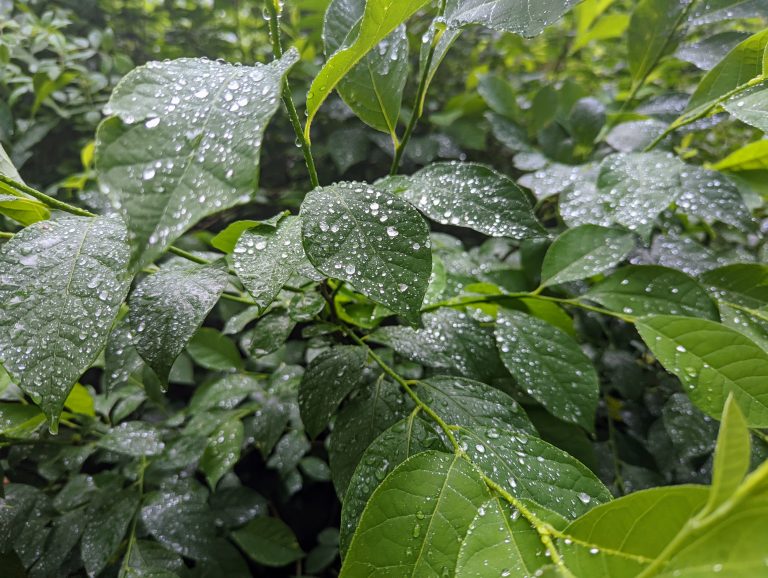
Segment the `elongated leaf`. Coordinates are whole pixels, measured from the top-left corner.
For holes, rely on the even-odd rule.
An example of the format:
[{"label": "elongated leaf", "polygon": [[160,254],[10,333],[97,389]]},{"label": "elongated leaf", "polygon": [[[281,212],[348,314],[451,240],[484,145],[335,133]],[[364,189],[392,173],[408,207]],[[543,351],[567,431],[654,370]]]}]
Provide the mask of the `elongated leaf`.
[{"label": "elongated leaf", "polygon": [[119,547],[123,539],[131,521],[138,508],[140,500],[140,494],[134,489],[126,489],[115,495],[111,493],[106,493],[102,495],[100,500],[90,507],[87,516],[87,523],[84,530],[81,543],[81,554],[86,571],[91,575],[98,575],[106,566]]},{"label": "elongated leaf", "polygon": [[768,307],[768,265],[762,264],[733,264],[707,271],[700,276],[702,283],[711,290],[719,300],[754,309],[763,309]]},{"label": "elongated leaf", "polygon": [[1,144],[0,146],[0,174],[9,178],[19,183],[24,184],[24,182],[10,158]]},{"label": "elongated leaf", "polygon": [[321,71],[314,79],[307,95],[307,120],[304,131],[305,137],[309,139],[312,121],[321,105],[338,84],[361,59],[399,26],[409,19],[414,13],[427,4],[429,0],[369,0],[365,5],[365,9],[360,20],[359,31],[354,41],[346,43],[329,58]]},{"label": "elongated leaf", "polygon": [[44,221],[25,228],[0,248],[0,333],[0,361],[16,383],[55,421],[71,388],[104,346],[121,303],[127,294],[130,278],[127,268],[129,254],[125,239],[125,227],[119,220],[111,218],[64,217],[53,221]]},{"label": "elongated leaf", "polygon": [[188,344],[187,351],[194,361],[201,366],[212,370],[229,371],[243,368],[243,361],[236,345],[229,339],[213,328],[203,327],[197,331]]},{"label": "elongated leaf", "polygon": [[133,345],[141,356],[155,372],[162,383],[167,384],[168,376],[173,364],[216,303],[228,282],[228,276],[225,264],[200,265],[183,262],[175,262],[142,280],[132,293],[129,301],[130,311],[129,317],[133,335]]},{"label": "elongated leaf", "polygon": [[586,293],[585,297],[597,302],[611,310],[637,316],[660,314],[695,316],[714,320],[718,319],[717,308],[709,295],[696,281],[684,273],[670,268],[653,265],[630,265],[619,269],[605,280],[595,285]]},{"label": "elongated leaf", "polygon": [[[764,140],[760,140],[748,144],[730,154],[712,167],[720,171],[734,171],[757,170],[768,169],[768,141]],[[768,108],[766,108],[765,116],[768,117]]]},{"label": "elongated leaf", "polygon": [[34,199],[18,196],[11,194],[4,194],[4,185],[0,182],[0,214],[4,215],[12,219],[25,226],[50,218],[50,212],[47,206],[40,202]]},{"label": "elongated leaf", "polygon": [[301,218],[289,216],[280,220],[275,227],[257,227],[243,232],[233,251],[233,266],[236,274],[262,311],[267,308],[279,293],[283,286],[306,260],[301,242]]},{"label": "elongated leaf", "polygon": [[673,37],[679,24],[680,19],[685,9],[685,3],[675,0],[641,0],[635,8],[632,14],[627,32],[628,46],[628,61],[634,87],[641,84],[663,56],[671,51],[674,47]]},{"label": "elongated leaf", "polygon": [[705,412],[719,419],[729,393],[733,393],[735,400],[742,409],[750,427],[768,427],[768,354],[746,336],[734,330],[709,320],[695,318],[662,315],[645,318],[637,323],[637,328],[644,341],[666,369],[680,378],[693,402]]},{"label": "elongated leaf", "polygon": [[418,382],[417,391],[420,399],[437,412],[444,421],[451,425],[459,425],[471,428],[478,426],[491,428],[495,427],[536,434],[535,429],[524,411],[509,395],[478,381],[456,377],[436,376]]},{"label": "elongated leaf", "polygon": [[124,422],[108,431],[96,444],[100,447],[115,452],[138,457],[157,454],[161,453],[165,446],[161,440],[159,430],[152,425],[139,421]]},{"label": "elongated leaf", "polygon": [[498,498],[494,498],[480,508],[467,533],[466,539],[462,542],[456,568],[456,576],[538,576],[537,570],[547,562],[539,535],[527,520],[515,512],[513,517],[513,509]]},{"label": "elongated leaf", "polygon": [[355,470],[343,500],[340,531],[340,549],[343,555],[347,550],[361,515],[371,495],[382,481],[399,465],[413,455],[429,450],[444,451],[446,448],[432,427],[423,420],[418,418],[416,413],[412,412],[407,419],[401,420],[379,435],[364,452]]},{"label": "elongated leaf", "polygon": [[720,427],[714,459],[712,485],[705,511],[710,512],[714,511],[734,493],[748,472],[750,464],[750,434],[743,414],[731,393],[726,400]]},{"label": "elongated leaf", "polygon": [[460,444],[472,461],[490,478],[515,497],[531,500],[570,519],[577,517],[596,505],[611,500],[610,492],[590,470],[570,455],[540,439],[523,433],[493,428],[468,428],[460,427],[457,433]]},{"label": "elongated leaf", "polygon": [[302,232],[305,252],[314,266],[326,275],[347,281],[369,298],[404,316],[412,323],[416,323],[431,274],[431,255],[428,228],[421,216],[412,206],[392,195],[365,184],[355,183],[340,183],[336,185],[315,189],[306,196],[301,208]]},{"label": "elongated leaf", "polygon": [[383,571],[393,576],[439,576],[447,569],[455,568],[461,542],[478,510],[491,496],[478,471],[461,456],[429,451],[414,455],[396,468],[374,492],[363,514],[342,566],[341,577],[353,578],[380,575]]},{"label": "elongated leaf", "polygon": [[571,337],[556,327],[538,318],[516,311],[504,311],[499,314],[496,330],[496,342],[503,362],[516,379],[519,386],[538,401],[555,417],[580,425],[589,431],[594,431],[594,421],[599,395],[599,386],[597,374],[590,361]]},{"label": "elongated leaf", "polygon": [[614,266],[624,259],[634,247],[634,238],[632,234],[618,229],[586,224],[565,231],[552,243],[545,256],[542,264],[541,283],[544,286],[587,278]]},{"label": "elongated leaf", "polygon": [[390,190],[400,193],[429,218],[440,223],[467,227],[491,236],[519,239],[544,236],[544,231],[534,214],[529,200],[513,181],[490,168],[480,164],[470,163],[449,162],[429,165],[409,177],[393,179]]},{"label": "elongated leaf", "polygon": [[129,73],[113,92],[107,110],[116,117],[107,120],[99,127],[96,145],[96,163],[102,187],[119,208],[127,223],[132,247],[132,262],[140,266],[153,261],[179,236],[203,217],[246,201],[256,186],[261,139],[268,122],[278,107],[283,77],[298,58],[296,51],[289,51],[281,60],[269,65],[234,66],[204,59],[183,59],[167,62],[152,62]]},{"label": "elongated leaf", "polygon": [[274,567],[284,566],[300,558],[304,555],[292,530],[283,522],[277,518],[267,517],[260,517],[252,520],[244,527],[234,532],[233,537],[250,558],[263,565]]},{"label": "elongated leaf", "polygon": [[[396,141],[397,120],[399,116],[403,92],[408,72],[408,55],[409,49],[405,26],[401,25],[362,58],[339,82],[337,89],[342,98],[361,120],[376,129],[391,134]],[[356,34],[366,6],[365,0],[332,0],[324,17],[323,38],[326,55],[329,56],[350,43],[350,37]]]},{"label": "elongated leaf", "polygon": [[460,27],[469,24],[480,24],[497,30],[519,34],[528,37],[533,37],[540,33],[543,29],[557,21],[569,8],[576,4],[575,0],[449,0],[446,9],[446,19],[449,26]]},{"label": "elongated leaf", "polygon": [[[768,84],[763,83],[755,87],[742,93],[736,95],[724,103],[723,106],[729,113],[743,122],[753,126],[764,132],[768,131]],[[768,63],[768,59],[764,59],[764,66]]]},{"label": "elongated leaf", "polygon": [[736,31],[727,31],[705,37],[701,41],[691,44],[687,44],[679,48],[675,55],[678,58],[684,60],[693,64],[702,70],[708,71],[718,64],[733,48],[748,37],[748,33]]},{"label": "elongated leaf", "polygon": [[188,407],[190,412],[206,412],[215,408],[224,409],[233,409],[249,395],[263,390],[263,386],[259,380],[252,376],[244,374],[233,374],[202,385],[196,388]]},{"label": "elongated leaf", "polygon": [[343,399],[359,384],[366,361],[367,355],[365,348],[357,346],[336,346],[322,353],[312,360],[304,375],[299,389],[298,400],[302,421],[309,435],[314,438],[323,430]]},{"label": "elongated leaf", "polygon": [[211,488],[215,488],[219,480],[236,464],[239,459],[244,436],[244,430],[242,422],[238,419],[231,419],[220,425],[211,435],[200,462],[200,468],[205,474]]}]

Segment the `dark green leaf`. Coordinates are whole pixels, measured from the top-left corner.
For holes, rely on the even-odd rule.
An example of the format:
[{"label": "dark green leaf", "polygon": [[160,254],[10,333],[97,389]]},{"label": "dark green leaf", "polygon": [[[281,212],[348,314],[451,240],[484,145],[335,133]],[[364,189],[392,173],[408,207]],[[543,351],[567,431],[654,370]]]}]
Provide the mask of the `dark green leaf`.
[{"label": "dark green leaf", "polygon": [[88,511],[86,524],[81,543],[81,554],[86,571],[93,576],[100,574],[119,547],[139,506],[140,494],[134,489],[126,489],[115,495],[111,492],[102,494],[99,499]]},{"label": "dark green leaf", "polygon": [[200,468],[204,473],[211,488],[215,488],[219,480],[239,461],[244,435],[243,423],[238,419],[231,419],[221,424],[210,436],[207,445],[200,461]]},{"label": "dark green leaf", "polygon": [[98,442],[99,447],[115,452],[138,457],[150,455],[156,455],[162,452],[164,445],[160,438],[160,431],[148,423],[137,421],[124,422],[108,431]]},{"label": "dark green leaf", "polygon": [[535,36],[558,19],[571,7],[576,4],[576,0],[539,0],[535,2],[528,0],[449,0],[446,9],[446,17],[449,26],[457,27],[469,24],[480,24],[497,30],[519,34],[528,37]]},{"label": "dark green leaf", "polygon": [[230,371],[242,368],[243,362],[238,350],[234,343],[215,329],[204,327],[198,330],[187,346],[187,351],[195,362],[205,368],[213,370]]},{"label": "dark green leaf", "polygon": [[248,556],[260,564],[272,567],[284,566],[302,557],[304,553],[300,547],[291,529],[280,520],[272,517],[260,517],[253,520],[243,528],[233,532],[233,538]]}]

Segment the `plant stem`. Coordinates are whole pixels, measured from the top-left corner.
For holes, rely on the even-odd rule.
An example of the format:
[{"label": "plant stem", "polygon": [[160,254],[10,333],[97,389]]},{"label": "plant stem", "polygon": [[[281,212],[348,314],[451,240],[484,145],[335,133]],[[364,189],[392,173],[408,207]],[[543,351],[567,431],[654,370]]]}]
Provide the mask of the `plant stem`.
[{"label": "plant stem", "polygon": [[[301,122],[293,100],[288,79],[286,77],[283,82],[282,99],[298,143],[301,148],[311,183],[313,188],[319,186],[319,180],[309,141],[305,137]],[[273,0],[265,0],[270,17],[269,20],[269,33],[272,45],[273,55],[277,59],[282,57],[283,51],[280,36],[280,25],[278,10]]]},{"label": "plant stem", "polygon": [[209,264],[212,262],[210,260],[200,257],[172,245],[169,247],[168,252],[172,253],[178,256],[198,264]]},{"label": "plant stem", "polygon": [[0,239],[12,239],[15,235],[14,233],[0,231]]},{"label": "plant stem", "polygon": [[42,202],[49,207],[79,216],[91,217],[95,217],[96,215],[84,209],[79,208],[59,200],[24,184],[16,181],[4,175],[0,174],[0,182],[12,187]]}]

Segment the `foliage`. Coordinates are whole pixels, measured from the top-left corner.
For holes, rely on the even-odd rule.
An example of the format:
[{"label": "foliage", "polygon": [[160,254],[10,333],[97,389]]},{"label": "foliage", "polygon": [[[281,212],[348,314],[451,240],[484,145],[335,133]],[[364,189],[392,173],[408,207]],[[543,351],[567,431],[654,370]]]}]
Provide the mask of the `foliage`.
[{"label": "foliage", "polygon": [[[768,576],[764,525],[768,502],[768,252],[765,244],[768,155],[762,133],[768,126],[768,12],[760,2],[427,0],[311,0],[243,7],[236,3],[100,1],[90,13],[69,3],[2,3],[0,142],[0,412],[0,564],[4,576],[561,576],[565,577]],[[62,154],[46,161],[45,150],[61,141]],[[203,47],[231,62],[199,58]]]}]

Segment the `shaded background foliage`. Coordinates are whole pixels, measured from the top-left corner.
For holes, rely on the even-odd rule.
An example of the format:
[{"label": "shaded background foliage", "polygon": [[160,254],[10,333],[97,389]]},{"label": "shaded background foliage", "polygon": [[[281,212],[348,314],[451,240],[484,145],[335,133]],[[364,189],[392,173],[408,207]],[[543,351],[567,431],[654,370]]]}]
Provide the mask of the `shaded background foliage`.
[{"label": "shaded background foliage", "polygon": [[[59,551],[50,540],[85,512],[97,516],[106,506],[95,498],[123,487],[124,478],[152,490],[159,504],[189,494],[207,505],[171,526],[174,537],[152,529],[152,519],[177,513],[150,512],[139,525],[136,550],[170,572],[191,576],[337,575],[340,503],[330,477],[327,431],[314,440],[304,434],[295,393],[309,360],[333,342],[323,327],[309,323],[323,303],[299,293],[281,296],[281,303],[262,318],[239,303],[220,301],[172,370],[167,394],[138,357],[126,357],[119,341],[126,324],[118,325],[102,361],[86,373],[67,406],[71,425],[56,438],[46,433],[36,413],[10,433],[27,439],[4,443],[0,460],[12,482],[39,488],[19,515],[37,521],[22,537],[30,551],[2,554],[0,562],[13,576],[36,575],[83,575],[82,560],[74,543]],[[437,160],[483,161],[522,184],[536,200],[536,213],[547,226],[560,227],[553,196],[563,191],[586,162],[598,161],[611,152],[639,150],[681,113],[700,76],[738,42],[766,25],[766,10],[758,4],[746,17],[701,16],[636,93],[627,63],[625,31],[634,2],[616,0],[593,21],[577,9],[533,40],[476,27],[464,33],[447,57],[430,90],[424,118],[406,152],[401,171],[408,174]],[[0,140],[26,182],[54,196],[99,211],[108,206],[94,179],[92,138],[113,87],[132,68],[148,61],[199,55],[247,64],[268,61],[272,52],[261,3],[243,1],[76,0],[14,2],[0,0]],[[677,379],[663,370],[627,322],[578,309],[570,327],[598,372],[601,392],[593,432],[556,418],[522,390],[508,385],[544,439],[572,454],[594,471],[616,496],[659,485],[710,482],[718,424],[691,403]],[[633,252],[631,262],[663,264],[693,274],[730,262],[766,262],[766,168],[731,174],[758,223],[751,230],[664,211],[650,248]],[[536,286],[548,242],[491,239],[451,225],[435,225],[434,250],[447,268],[446,285],[455,289],[486,282],[513,292]],[[180,242],[188,250],[206,251],[213,236],[233,219],[264,219],[281,209],[296,209],[310,186],[289,122],[282,110],[274,119],[263,148],[260,189],[254,202],[206,219]],[[315,122],[315,153],[322,183],[353,179],[372,182],[388,172],[393,152],[388,137],[363,125],[337,96],[332,97]],[[213,470],[188,466],[205,457],[206,439],[222,425],[217,411],[248,407],[236,384],[219,385],[230,367],[248,368],[259,386],[259,413],[245,418],[239,435],[244,449],[209,498],[203,485]],[[723,113],[693,123],[660,145],[695,166],[717,162],[763,133]],[[321,26],[326,0],[299,0],[286,3],[282,32],[303,56],[291,73],[292,90],[299,105],[323,60]],[[482,345],[452,352],[447,368],[396,347],[389,360],[403,375],[416,377],[446,372],[473,377],[460,363],[476,363],[503,387],[511,379],[495,352]],[[237,534],[245,522],[267,513],[285,523],[297,538],[253,544]],[[371,305],[342,290],[338,315],[367,330],[379,322]],[[428,20],[418,18],[408,26],[412,73]],[[140,433],[104,441],[110,426],[147,423]],[[4,376],[0,377],[3,400],[18,400],[20,391]],[[199,551],[171,547],[200,531]],[[754,439],[753,463],[766,459],[768,445]],[[139,439],[154,461],[125,450]],[[358,456],[372,439],[370,431],[353,441]],[[408,113],[417,88],[409,81],[403,102]],[[251,560],[221,538],[227,529]],[[118,575],[117,559],[109,559],[104,575]],[[260,535],[280,536],[285,527],[262,528]],[[765,340],[768,331],[762,323],[754,331]],[[342,408],[335,425],[351,420]],[[105,384],[117,387],[116,395],[105,395]],[[1,217],[4,231],[14,229],[11,221]],[[5,529],[21,522],[11,514]],[[176,552],[160,549],[150,536]]]}]

